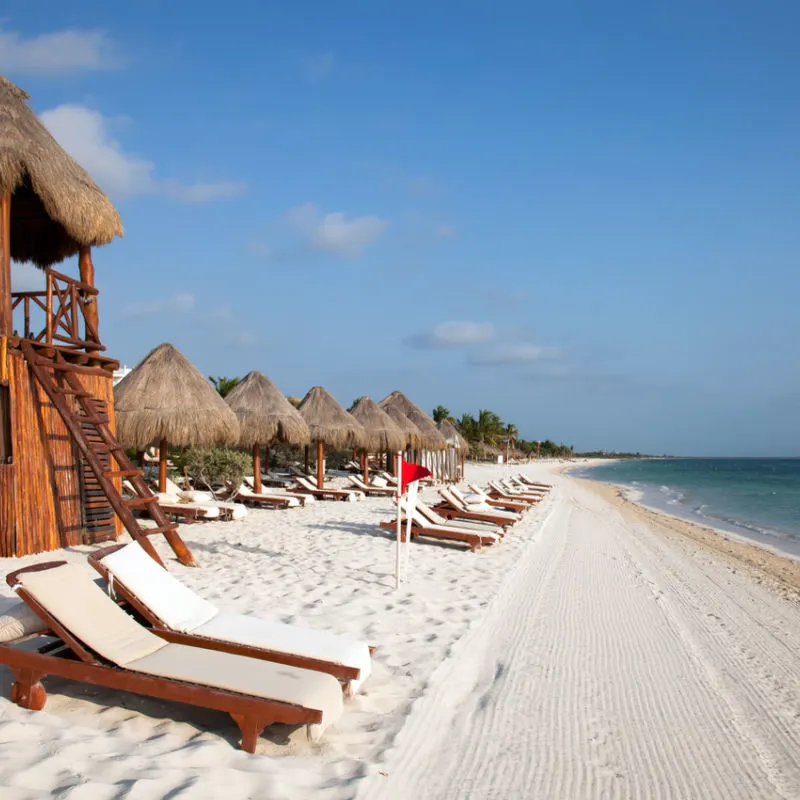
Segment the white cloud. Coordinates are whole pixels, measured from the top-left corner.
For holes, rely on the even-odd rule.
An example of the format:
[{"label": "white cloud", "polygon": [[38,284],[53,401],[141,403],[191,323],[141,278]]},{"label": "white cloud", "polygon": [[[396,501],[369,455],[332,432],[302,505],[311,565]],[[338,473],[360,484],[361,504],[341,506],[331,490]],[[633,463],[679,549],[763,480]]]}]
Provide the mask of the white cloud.
[{"label": "white cloud", "polygon": [[100,112],[81,105],[64,104],[40,114],[42,122],[66,151],[91,174],[100,186],[112,196],[123,198],[138,195],[163,195],[180,202],[193,203],[204,203],[241,194],[245,188],[243,183],[231,182],[185,184],[173,179],[160,180],[155,177],[155,164],[148,159],[125,152],[119,142],[112,135],[114,120],[107,118]]},{"label": "white cloud", "polygon": [[130,305],[123,309],[123,315],[127,317],[148,317],[160,314],[186,314],[194,310],[196,304],[195,295],[185,292],[178,292],[166,298],[139,304]]},{"label": "white cloud", "polygon": [[25,39],[18,33],[0,28],[0,72],[24,75],[61,75],[66,72],[98,70],[113,68],[120,65],[121,61],[105,31],[69,29],[43,34]]},{"label": "white cloud", "polygon": [[368,215],[348,219],[345,212],[334,212],[321,215],[315,203],[310,202],[290,209],[285,216],[285,221],[291,231],[302,237],[312,249],[348,258],[358,258],[367,247],[377,241],[388,227],[389,222],[375,215]]},{"label": "white cloud", "polygon": [[485,366],[525,364],[558,357],[561,353],[557,348],[545,347],[533,344],[514,344],[499,346],[487,352],[474,355],[469,362],[474,365]]},{"label": "white cloud", "polygon": [[241,195],[246,189],[245,183],[233,181],[225,181],[213,183],[198,183],[187,185],[171,179],[162,181],[163,193],[173,199],[190,204],[204,204],[215,200],[231,198]]},{"label": "white cloud", "polygon": [[463,346],[491,341],[496,336],[493,324],[467,321],[447,321],[438,324],[428,333],[412,335],[405,340],[408,345],[420,349],[434,349]]}]

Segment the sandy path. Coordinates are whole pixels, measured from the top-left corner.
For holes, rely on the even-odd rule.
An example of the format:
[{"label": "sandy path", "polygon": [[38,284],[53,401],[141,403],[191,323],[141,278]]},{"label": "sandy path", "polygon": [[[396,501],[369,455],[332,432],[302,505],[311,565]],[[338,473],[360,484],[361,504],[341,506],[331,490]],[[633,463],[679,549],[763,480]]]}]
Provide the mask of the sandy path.
[{"label": "sandy path", "polygon": [[690,552],[622,514],[598,496],[567,478],[561,480],[551,516],[497,594],[481,624],[467,635],[431,679],[429,690],[417,703],[381,770],[361,784],[358,797],[494,798],[527,797],[800,798],[800,625],[798,607],[700,551]]}]

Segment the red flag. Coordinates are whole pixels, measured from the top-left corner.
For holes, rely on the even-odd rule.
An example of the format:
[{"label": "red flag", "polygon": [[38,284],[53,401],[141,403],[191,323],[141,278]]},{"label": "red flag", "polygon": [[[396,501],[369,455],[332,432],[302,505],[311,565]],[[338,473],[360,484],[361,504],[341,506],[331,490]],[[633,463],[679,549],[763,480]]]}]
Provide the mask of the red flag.
[{"label": "red flag", "polygon": [[406,487],[409,483],[432,475],[430,470],[417,464],[407,462],[401,458],[401,495],[405,492]]}]

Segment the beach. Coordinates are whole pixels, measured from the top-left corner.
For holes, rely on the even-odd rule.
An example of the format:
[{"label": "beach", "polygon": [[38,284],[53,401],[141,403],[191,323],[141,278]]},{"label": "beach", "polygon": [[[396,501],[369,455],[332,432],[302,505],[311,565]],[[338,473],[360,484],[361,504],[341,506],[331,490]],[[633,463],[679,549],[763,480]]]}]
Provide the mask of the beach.
[{"label": "beach", "polygon": [[[512,469],[555,484],[552,492],[497,544],[474,555],[457,546],[417,542],[410,547],[409,581],[394,589],[394,539],[377,522],[392,518],[392,501],[375,497],[358,503],[318,502],[304,509],[251,512],[245,521],[181,526],[181,534],[200,562],[197,569],[180,566],[157,537],[153,540],[174,574],[223,609],[349,634],[376,646],[374,673],[319,744],[308,743],[303,731],[273,726],[261,737],[254,757],[236,749],[236,729],[224,715],[54,679],[47,681],[49,703],[41,713],[21,710],[7,700],[11,673],[0,667],[0,779],[4,798],[270,798],[524,798],[691,798],[790,798],[800,796],[800,583],[796,563],[749,545],[687,530],[696,527],[641,509],[617,496],[617,489],[561,474],[562,464],[537,464]],[[507,466],[468,466],[468,479],[481,484],[508,471]],[[44,555],[0,560],[1,573],[49,558]],[[51,554],[83,564],[89,548],[79,547]],[[1,596],[12,597],[3,581]]]}]

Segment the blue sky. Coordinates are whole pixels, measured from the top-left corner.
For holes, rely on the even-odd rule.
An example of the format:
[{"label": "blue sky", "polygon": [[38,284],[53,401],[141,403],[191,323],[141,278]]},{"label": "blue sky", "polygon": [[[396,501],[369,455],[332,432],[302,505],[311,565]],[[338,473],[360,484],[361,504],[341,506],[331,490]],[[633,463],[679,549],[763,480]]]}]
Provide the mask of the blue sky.
[{"label": "blue sky", "polygon": [[[10,0],[0,21],[0,71],[25,88],[49,129],[109,193],[123,216],[127,236],[95,252],[103,339],[111,354],[132,365],[162,340],[174,343],[206,374],[240,375],[259,368],[291,396],[322,383],[345,405],[363,393],[379,399],[398,387],[426,410],[441,402],[457,414],[489,407],[517,425],[525,438],[552,438],[584,449],[607,448],[691,454],[800,455],[800,371],[798,367],[800,272],[800,53],[796,45],[800,6],[778,0],[572,3],[225,3],[172,2],[39,4]],[[16,285],[30,285],[30,270],[15,264]]]}]

